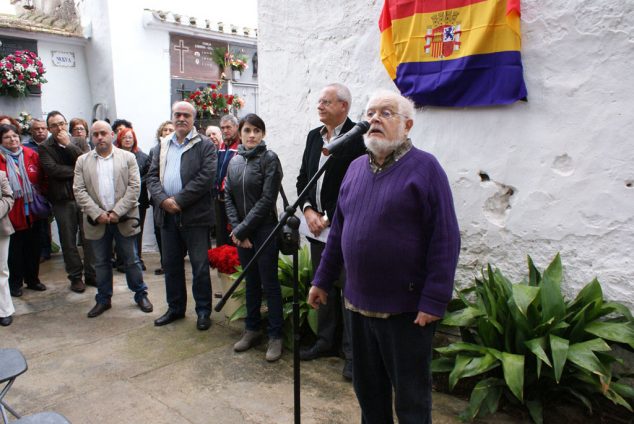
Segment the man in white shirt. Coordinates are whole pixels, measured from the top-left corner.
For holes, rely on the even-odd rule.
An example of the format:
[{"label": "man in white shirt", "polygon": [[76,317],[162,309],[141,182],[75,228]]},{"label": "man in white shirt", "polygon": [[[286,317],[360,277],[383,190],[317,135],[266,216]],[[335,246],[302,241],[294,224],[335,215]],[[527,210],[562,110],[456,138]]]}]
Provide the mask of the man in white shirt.
[{"label": "man in white shirt", "polygon": [[140,174],[134,154],[117,148],[112,145],[114,134],[109,124],[104,121],[97,121],[92,125],[91,134],[95,149],[79,157],[76,162],[73,189],[76,200],[84,215],[83,225],[86,238],[94,250],[97,289],[96,304],[88,313],[88,318],[94,318],[111,308],[112,289],[113,279],[111,261],[113,239],[123,257],[128,287],[135,293],[134,300],[143,312],[152,312],[153,308],[147,296],[147,287],[143,280],[141,265],[136,248],[136,235],[140,230],[138,203],[140,188]]}]

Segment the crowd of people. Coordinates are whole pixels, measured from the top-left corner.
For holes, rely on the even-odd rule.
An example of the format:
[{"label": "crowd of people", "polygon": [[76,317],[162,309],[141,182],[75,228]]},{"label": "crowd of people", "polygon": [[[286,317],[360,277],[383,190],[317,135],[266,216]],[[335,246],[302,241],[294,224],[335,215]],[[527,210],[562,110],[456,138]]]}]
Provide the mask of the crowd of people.
[{"label": "crowd of people", "polygon": [[[23,288],[42,292],[48,288],[39,278],[39,263],[51,257],[51,216],[56,220],[65,267],[72,291],[83,294],[88,284],[97,288],[94,305],[87,317],[96,318],[111,308],[113,267],[125,272],[126,281],[141,312],[154,311],[143,276],[142,237],[147,208],[153,207],[154,230],[162,261],[155,274],[164,275],[167,309],[153,324],[162,327],[185,317],[187,306],[185,256],[189,256],[197,330],[205,331],[211,327],[212,285],[207,255],[213,230],[216,245],[235,245],[242,265],[249,263],[278,221],[276,204],[283,177],[281,161],[265,140],[266,124],[257,114],[247,114],[239,120],[230,113],[200,133],[195,127],[196,110],[190,102],[180,101],[172,105],[172,119],[158,126],[155,144],[147,154],[140,149],[132,123],[124,119],[89,123],[77,117],[68,122],[62,112],[50,111],[45,121],[32,120],[30,134],[21,135],[16,120],[0,115],[0,325],[10,326],[14,309],[11,297],[21,297]],[[363,116],[368,121],[369,133],[352,136],[331,158],[324,148],[356,126],[348,116],[353,99],[348,87],[334,82],[321,89],[316,109],[322,125],[309,131],[296,183],[298,197],[302,194],[301,213],[315,273],[307,302],[319,311],[317,340],[299,351],[302,361],[341,354],[344,360],[342,375],[353,382],[365,424],[392,422],[393,409],[401,423],[431,422],[431,339],[451,297],[460,244],[459,231],[447,177],[435,157],[414,147],[408,135],[414,123],[414,106],[409,100],[393,92],[378,92],[370,98]],[[277,269],[278,247],[274,237],[247,275],[245,331],[233,347],[235,352],[244,352],[262,341],[261,300],[266,297],[268,345],[264,358],[271,363],[282,356],[283,309]],[[313,185],[308,184],[323,166],[325,170]]]}]

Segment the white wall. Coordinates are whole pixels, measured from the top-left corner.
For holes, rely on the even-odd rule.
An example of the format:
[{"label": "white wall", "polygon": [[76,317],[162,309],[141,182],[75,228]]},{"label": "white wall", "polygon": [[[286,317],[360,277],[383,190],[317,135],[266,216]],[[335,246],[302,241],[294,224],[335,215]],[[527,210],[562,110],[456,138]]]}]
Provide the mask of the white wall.
[{"label": "white wall", "polygon": [[[38,41],[38,52],[46,70],[45,78],[50,81],[42,86],[42,112],[44,116],[52,110],[57,110],[63,113],[68,120],[79,117],[90,121],[92,114],[92,99],[86,60],[83,45],[67,44],[62,42]],[[64,67],[54,66],[52,62],[52,51],[72,52],[75,57],[75,67]]]},{"label": "white wall", "polygon": [[[526,0],[522,2],[523,61],[530,102],[508,106],[473,109],[427,108],[417,114],[411,135],[415,145],[436,155],[446,170],[452,186],[463,242],[457,283],[467,284],[483,264],[490,261],[516,280],[525,274],[525,257],[529,253],[541,268],[558,252],[562,253],[566,280],[564,290],[570,295],[597,275],[608,297],[634,303],[634,259],[631,252],[634,245],[634,149],[629,139],[634,130],[631,112],[634,107],[634,74],[629,70],[634,52],[634,3],[611,0],[578,1]],[[353,93],[352,119],[358,119],[370,93],[379,88],[394,88],[380,61],[378,19],[383,1],[342,2],[338,0],[303,2],[288,0],[259,0],[260,113],[267,124],[267,141],[280,155],[285,171],[284,186],[292,194],[308,129],[319,125],[315,107],[319,90],[325,83],[338,81],[347,84]],[[478,173],[486,172],[492,181],[482,182]]]}]

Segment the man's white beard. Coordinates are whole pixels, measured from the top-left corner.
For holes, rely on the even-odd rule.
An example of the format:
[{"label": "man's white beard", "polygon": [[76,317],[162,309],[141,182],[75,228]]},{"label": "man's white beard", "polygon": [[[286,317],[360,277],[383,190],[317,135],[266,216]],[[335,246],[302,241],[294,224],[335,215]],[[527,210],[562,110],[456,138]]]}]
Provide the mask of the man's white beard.
[{"label": "man's white beard", "polygon": [[402,136],[397,140],[388,140],[375,137],[371,135],[364,135],[364,142],[366,147],[370,152],[376,156],[382,157],[386,157],[397,149],[405,143],[407,139],[406,137]]}]

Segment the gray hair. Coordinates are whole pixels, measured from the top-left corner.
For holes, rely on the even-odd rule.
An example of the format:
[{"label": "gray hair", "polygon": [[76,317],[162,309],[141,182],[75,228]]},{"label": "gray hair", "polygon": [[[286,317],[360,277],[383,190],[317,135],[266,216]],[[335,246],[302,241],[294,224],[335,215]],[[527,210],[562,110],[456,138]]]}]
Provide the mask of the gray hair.
[{"label": "gray hair", "polygon": [[398,108],[398,113],[402,115],[407,119],[414,119],[415,110],[414,103],[409,99],[403,96],[399,93],[389,90],[381,89],[383,90],[378,90],[371,95],[366,106],[366,110],[369,104],[379,99],[384,100],[392,100],[397,104]]},{"label": "gray hair", "polygon": [[196,118],[197,114],[197,111],[195,107],[189,102],[183,100],[181,101],[177,101],[173,103],[172,108],[172,112],[173,112],[175,107],[179,104],[183,104],[188,106],[191,110],[194,118]]},{"label": "gray hair", "polygon": [[222,123],[229,121],[235,126],[238,126],[238,120],[234,115],[230,114],[226,114],[220,119],[220,123],[222,126]]},{"label": "gray hair", "polygon": [[331,83],[323,88],[334,88],[336,93],[337,98],[339,101],[346,102],[348,106],[347,110],[349,110],[352,103],[352,99],[350,90],[344,85],[340,83]]}]

